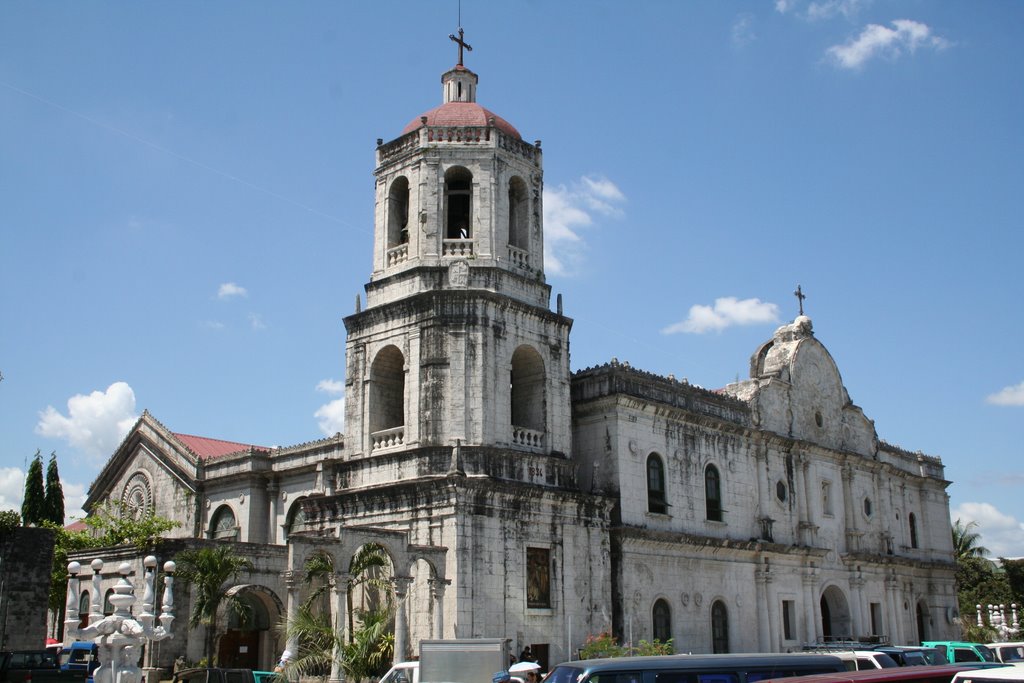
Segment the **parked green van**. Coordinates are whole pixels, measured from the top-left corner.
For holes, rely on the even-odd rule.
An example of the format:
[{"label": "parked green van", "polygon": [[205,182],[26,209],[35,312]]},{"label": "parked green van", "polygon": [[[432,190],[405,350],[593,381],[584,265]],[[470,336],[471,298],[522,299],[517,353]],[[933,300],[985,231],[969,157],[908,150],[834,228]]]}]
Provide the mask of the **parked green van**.
[{"label": "parked green van", "polygon": [[971,642],[955,641],[924,641],[921,646],[937,648],[944,655],[949,663],[992,662],[998,661],[992,650],[983,644]]}]

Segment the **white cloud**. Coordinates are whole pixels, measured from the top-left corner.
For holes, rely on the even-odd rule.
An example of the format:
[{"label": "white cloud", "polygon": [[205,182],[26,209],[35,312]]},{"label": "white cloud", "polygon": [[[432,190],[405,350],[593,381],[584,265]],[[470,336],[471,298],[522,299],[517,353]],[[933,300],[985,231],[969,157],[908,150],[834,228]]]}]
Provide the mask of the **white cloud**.
[{"label": "white cloud", "polygon": [[663,334],[685,333],[700,334],[712,331],[720,331],[734,325],[750,325],[777,321],[779,312],[777,305],[754,298],[739,300],[734,297],[723,297],[715,300],[714,306],[698,305],[691,306],[688,317],[683,321],[670,325],[662,330]]},{"label": "white cloud", "polygon": [[338,395],[342,394],[344,391],[344,382],[339,380],[329,379],[324,379],[317,383],[316,389],[317,391],[329,394]]},{"label": "white cloud", "polygon": [[939,50],[949,46],[951,42],[941,37],[933,35],[930,27],[925,24],[905,19],[890,22],[894,28],[890,28],[876,24],[868,24],[858,37],[842,45],[833,46],[827,49],[826,54],[839,67],[849,69],[858,69],[874,57],[882,56],[894,59],[902,55],[905,51],[912,54],[919,48],[927,47]]},{"label": "white cloud", "polygon": [[233,282],[227,282],[229,283],[224,283],[219,286],[217,296],[220,299],[225,300],[236,297],[244,297],[248,296],[248,292],[244,287],[240,286]]},{"label": "white cloud", "polygon": [[594,214],[605,216],[622,216],[622,211],[617,205],[626,202],[626,197],[613,182],[601,176],[585,176],[568,186],[561,185],[544,189],[545,270],[552,275],[571,275],[582,262],[585,245],[579,231],[594,224]]},{"label": "white cloud", "polygon": [[24,494],[25,475],[24,471],[19,468],[13,467],[4,467],[0,469],[0,509],[6,510],[12,509],[20,512]]},{"label": "white cloud", "polygon": [[812,21],[830,19],[840,14],[847,19],[853,18],[867,2],[866,0],[817,0],[807,5],[806,18]]},{"label": "white cloud", "polygon": [[67,400],[68,412],[67,417],[51,406],[39,413],[40,419],[35,428],[35,432],[45,437],[62,439],[72,446],[97,459],[105,459],[112,454],[137,419],[135,412],[135,394],[126,382],[115,382],[108,387],[105,392],[95,391],[88,395],[75,395]]},{"label": "white cloud", "polygon": [[792,10],[796,6],[795,0],[775,0],[774,6],[776,11],[782,14],[784,14]]},{"label": "white cloud", "polygon": [[731,31],[733,44],[740,47],[747,45],[758,38],[753,28],[754,20],[753,14],[748,13],[740,13],[733,23]]},{"label": "white cloud", "polygon": [[1002,513],[989,503],[965,502],[950,512],[951,520],[960,519],[965,525],[971,522],[977,522],[976,532],[980,535],[981,545],[988,549],[990,560],[1001,557],[1016,558],[1024,557],[1024,524],[1012,516]]},{"label": "white cloud", "polygon": [[317,420],[319,428],[324,435],[332,437],[335,433],[344,433],[345,405],[345,398],[342,397],[322,405],[313,415]]},{"label": "white cloud", "polygon": [[262,315],[257,313],[249,313],[248,318],[251,329],[257,331],[266,329],[266,325],[263,320]]},{"label": "white cloud", "polygon": [[204,328],[217,331],[224,330],[226,327],[224,323],[219,321],[205,321],[201,323]]},{"label": "white cloud", "polygon": [[64,494],[65,506],[65,524],[70,523],[75,520],[84,518],[86,514],[82,507],[87,497],[87,485],[79,483],[66,481],[62,479],[61,483]]},{"label": "white cloud", "polygon": [[986,402],[993,405],[1010,406],[1024,406],[1024,380],[1020,384],[1005,387],[999,391],[986,397]]}]

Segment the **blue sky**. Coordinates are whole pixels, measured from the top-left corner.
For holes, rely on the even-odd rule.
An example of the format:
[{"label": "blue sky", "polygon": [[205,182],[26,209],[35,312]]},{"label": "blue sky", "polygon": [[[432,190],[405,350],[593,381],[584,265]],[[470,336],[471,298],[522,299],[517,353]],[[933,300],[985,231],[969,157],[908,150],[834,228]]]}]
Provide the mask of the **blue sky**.
[{"label": "blue sky", "polygon": [[[801,283],[816,333],[836,359],[852,400],[865,410],[883,440],[944,459],[953,515],[978,522],[986,545],[997,555],[1024,556],[1024,460],[1024,372],[1020,274],[1024,193],[1024,3],[843,0],[734,2],[463,1],[460,19],[473,50],[465,61],[480,76],[479,101],[544,146],[547,277],[574,323],[570,359],[575,370],[616,359],[716,388],[747,375],[749,355],[797,310],[793,290]],[[36,450],[56,451],[71,510],[143,408],[174,431],[263,445],[293,445],[342,429],[344,325],[371,270],[374,140],[395,138],[407,123],[441,102],[440,76],[457,58],[448,36],[459,25],[458,2],[24,2],[0,3],[0,373],[0,507],[19,507],[25,466]]]}]

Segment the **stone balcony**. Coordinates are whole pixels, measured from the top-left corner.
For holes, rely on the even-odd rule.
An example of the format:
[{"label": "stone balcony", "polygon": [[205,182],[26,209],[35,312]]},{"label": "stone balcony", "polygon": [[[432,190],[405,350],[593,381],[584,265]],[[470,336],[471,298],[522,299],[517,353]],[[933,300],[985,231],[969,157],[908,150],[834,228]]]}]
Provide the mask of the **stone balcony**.
[{"label": "stone balcony", "polygon": [[408,260],[408,243],[404,243],[388,249],[386,253],[386,261],[387,267],[392,267]]},{"label": "stone balcony", "polygon": [[443,257],[462,257],[460,258],[472,257],[474,253],[474,244],[472,239],[466,238],[462,239],[443,239],[442,252]]},{"label": "stone balcony", "polygon": [[405,425],[378,431],[371,433],[371,452],[404,446]]},{"label": "stone balcony", "polygon": [[512,442],[514,446],[531,450],[539,451],[543,449],[545,444],[545,433],[542,431],[533,430],[518,426],[512,425]]}]

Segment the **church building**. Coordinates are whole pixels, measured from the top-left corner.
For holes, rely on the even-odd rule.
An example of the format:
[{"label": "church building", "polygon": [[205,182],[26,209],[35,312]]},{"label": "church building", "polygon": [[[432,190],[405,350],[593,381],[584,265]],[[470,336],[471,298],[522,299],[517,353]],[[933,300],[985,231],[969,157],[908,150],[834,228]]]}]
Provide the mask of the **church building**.
[{"label": "church building", "polygon": [[[167,535],[183,545],[232,542],[255,566],[233,590],[253,607],[249,620],[223,614],[218,650],[222,664],[270,669],[285,645],[273,625],[295,612],[306,593],[303,564],[318,553],[332,560],[330,609],[339,629],[348,623],[349,560],[362,545],[376,542],[388,553],[398,608],[394,617],[396,661],[414,657],[421,638],[508,638],[515,653],[528,646],[546,667],[571,658],[588,636],[608,631],[626,640],[672,639],[676,652],[782,652],[829,639],[869,638],[903,645],[958,635],[947,487],[942,460],[885,443],[844,387],[837,365],[803,314],[780,328],[751,355],[749,378],[713,391],[616,362],[574,371],[569,362],[571,320],[545,280],[542,145],[525,141],[513,124],[478,103],[478,76],[464,65],[461,29],[458,63],[441,77],[442,104],[416,117],[390,141],[378,140],[376,152],[375,227],[365,298],[345,320],[345,434],[285,448],[234,443],[172,431],[146,411],[91,485],[85,509],[120,500],[128,514],[151,510],[182,525]],[[197,662],[202,653],[202,631],[162,643],[147,663],[167,667],[180,655]],[[182,634],[190,601],[181,595],[177,631]],[[82,605],[99,604],[83,581]]]}]

